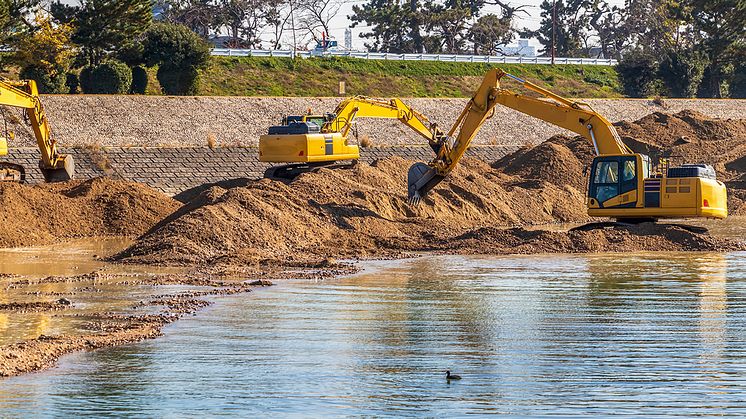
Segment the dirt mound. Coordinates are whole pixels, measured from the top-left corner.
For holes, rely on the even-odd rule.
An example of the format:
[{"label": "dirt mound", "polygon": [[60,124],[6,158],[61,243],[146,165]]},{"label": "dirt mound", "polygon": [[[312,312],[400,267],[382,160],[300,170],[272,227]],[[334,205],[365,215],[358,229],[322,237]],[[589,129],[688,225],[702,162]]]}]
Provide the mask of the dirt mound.
[{"label": "dirt mound", "polygon": [[509,175],[480,161],[466,160],[457,171],[431,193],[423,206],[413,207],[406,203],[404,168],[410,163],[398,158],[392,158],[369,165],[360,163],[352,170],[323,170],[303,175],[290,184],[266,180],[230,189],[213,188],[143,236],[131,247],[114,258],[118,260],[160,264],[220,263],[243,264],[271,259],[286,263],[334,257],[393,256],[405,251],[454,251],[472,253],[507,253],[656,250],[706,250],[729,249],[729,243],[673,227],[654,230],[643,240],[635,236],[646,235],[647,230],[624,232],[608,231],[567,233],[484,227],[586,220],[582,195],[571,186],[559,187],[541,180],[528,180]]},{"label": "dirt mound", "polygon": [[[168,220],[158,225],[118,257],[152,263],[165,262],[190,263],[207,261],[235,252],[249,253],[261,258],[274,257],[285,258],[299,254],[346,256],[380,255],[383,241],[419,237],[425,232],[461,230],[486,225],[517,225],[586,220],[582,196],[571,187],[560,188],[548,182],[526,180],[504,174],[481,161],[468,159],[439,187],[432,191],[423,205],[412,207],[406,201],[406,168],[412,163],[399,158],[376,161],[373,165],[360,164],[349,170],[323,170],[302,175],[290,184],[266,180],[227,190],[214,188],[204,193]],[[383,244],[383,249],[395,248]]]},{"label": "dirt mound", "polygon": [[0,221],[3,227],[0,231],[0,247],[10,247],[49,244],[66,239],[96,236],[135,236],[141,234],[180,206],[176,201],[142,184],[103,178],[96,178],[91,180],[37,185],[32,186],[7,183],[0,184]]},{"label": "dirt mound", "polygon": [[746,248],[745,244],[693,232],[676,225],[646,223],[632,226],[596,229],[589,231],[561,231],[527,230],[522,228],[502,229],[491,227],[474,230],[443,243],[442,247],[454,252],[497,254],[511,253],[520,254],[549,253],[633,252],[640,251],[718,251],[741,250]]},{"label": "dirt mound", "polygon": [[494,163],[493,167],[501,170],[505,173],[525,179],[534,179],[546,181],[560,187],[571,186],[578,190],[583,190],[585,186],[584,171],[590,164],[594,156],[593,146],[583,137],[570,137],[558,135],[551,138],[540,145],[530,148],[524,148],[515,152]]},{"label": "dirt mound", "polygon": [[[532,232],[494,228],[564,222],[584,222],[588,219],[583,202],[587,179],[584,172],[594,154],[590,143],[582,137],[555,136],[535,147],[522,149],[490,165],[477,160],[467,159],[440,185],[431,192],[423,205],[414,208],[405,202],[406,168],[412,163],[399,158],[380,160],[370,165],[360,164],[349,170],[323,170],[303,175],[289,184],[264,180],[242,184],[228,189],[214,187],[199,196],[173,215],[157,225],[117,258],[148,263],[195,263],[263,260],[301,260],[305,258],[382,256],[404,251],[438,250],[493,253],[663,250],[714,250],[728,247],[727,243],[673,227],[646,227],[641,230],[574,232]],[[690,162],[706,162],[718,165],[726,180],[731,179],[731,211],[738,214],[746,201],[746,191],[738,188],[741,160],[746,153],[746,121],[713,120],[688,110],[672,115],[656,113],[635,122],[619,124],[620,132],[638,149],[658,150],[659,155],[682,155]]]},{"label": "dirt mound", "polygon": [[669,157],[675,164],[686,163],[705,163],[713,165],[725,180],[729,180],[735,173],[727,173],[726,164],[746,155],[746,119],[714,119],[693,111],[686,110],[673,114],[656,112],[634,122],[621,122],[616,125],[621,137],[633,150],[649,154],[653,157]]}]

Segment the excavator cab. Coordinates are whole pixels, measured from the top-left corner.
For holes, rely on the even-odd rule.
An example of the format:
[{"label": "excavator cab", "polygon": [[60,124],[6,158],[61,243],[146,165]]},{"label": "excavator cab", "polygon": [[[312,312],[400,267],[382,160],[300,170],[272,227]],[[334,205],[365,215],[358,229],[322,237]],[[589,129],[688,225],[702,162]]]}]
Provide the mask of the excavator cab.
[{"label": "excavator cab", "polygon": [[686,164],[674,167],[665,167],[652,176],[650,158],[641,154],[612,156],[599,156],[594,159],[589,180],[587,205],[589,215],[609,217],[623,221],[640,220],[656,220],[662,218],[725,218],[727,214],[727,193],[725,185],[716,179],[716,172],[711,166],[703,164]]},{"label": "excavator cab", "polygon": [[638,200],[637,190],[642,184],[641,180],[649,177],[650,169],[648,157],[640,154],[634,155],[600,156],[595,158],[591,167],[591,175],[589,180],[588,195],[589,205],[599,205],[599,207],[619,206],[624,207],[634,207]]}]

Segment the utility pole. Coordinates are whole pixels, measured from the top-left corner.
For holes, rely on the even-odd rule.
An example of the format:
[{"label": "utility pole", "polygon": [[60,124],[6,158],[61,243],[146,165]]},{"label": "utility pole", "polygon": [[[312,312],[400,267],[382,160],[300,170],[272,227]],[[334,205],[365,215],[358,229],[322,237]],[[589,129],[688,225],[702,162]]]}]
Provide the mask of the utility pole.
[{"label": "utility pole", "polygon": [[555,64],[556,48],[556,0],[553,0],[552,5],[552,34],[551,57],[551,64],[553,65]]},{"label": "utility pole", "polygon": [[293,42],[293,49],[291,55],[292,58],[294,59],[296,56],[297,45],[296,40],[296,28],[294,22],[294,14],[293,1],[291,0],[290,3],[291,24],[292,28]]}]

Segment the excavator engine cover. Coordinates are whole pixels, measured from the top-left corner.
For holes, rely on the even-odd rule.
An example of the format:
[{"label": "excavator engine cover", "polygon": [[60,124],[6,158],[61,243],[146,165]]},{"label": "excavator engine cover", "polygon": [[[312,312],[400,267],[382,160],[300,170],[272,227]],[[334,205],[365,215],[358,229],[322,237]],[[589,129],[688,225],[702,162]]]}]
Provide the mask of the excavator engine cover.
[{"label": "excavator engine cover", "polygon": [[74,178],[74,158],[70,155],[62,156],[62,167],[56,168],[45,168],[42,161],[39,162],[40,169],[46,182],[62,182],[70,180]]}]

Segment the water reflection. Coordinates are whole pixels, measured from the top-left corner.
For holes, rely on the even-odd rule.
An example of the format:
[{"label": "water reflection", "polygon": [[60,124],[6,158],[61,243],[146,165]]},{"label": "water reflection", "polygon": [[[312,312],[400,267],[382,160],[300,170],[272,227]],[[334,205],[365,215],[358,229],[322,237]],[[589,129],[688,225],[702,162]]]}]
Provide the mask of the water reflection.
[{"label": "water reflection", "polygon": [[[36,338],[41,335],[53,335],[91,333],[82,326],[92,319],[89,315],[106,312],[120,314],[130,313],[135,302],[146,299],[154,293],[154,287],[125,283],[141,277],[154,274],[180,272],[180,269],[147,267],[132,265],[117,265],[104,263],[100,257],[109,255],[127,246],[130,240],[118,238],[72,241],[63,245],[8,249],[0,249],[0,304],[19,303],[53,302],[63,297],[74,303],[65,310],[28,311],[0,310],[0,346]],[[83,276],[92,272],[100,272],[102,278]]]},{"label": "water reflection", "polygon": [[[746,265],[743,254],[672,253],[576,256],[474,257],[430,257],[407,261],[373,263],[375,269],[358,276],[331,281],[287,283],[251,294],[222,298],[200,315],[175,323],[162,339],[68,357],[59,369],[3,381],[0,415],[22,416],[34,412],[60,416],[86,413],[98,416],[132,416],[193,415],[218,412],[256,415],[270,412],[282,415],[402,415],[451,416],[473,413],[603,415],[623,413],[658,416],[670,415],[746,414],[744,373]],[[463,374],[464,380],[447,384],[442,373],[448,368]]]}]

